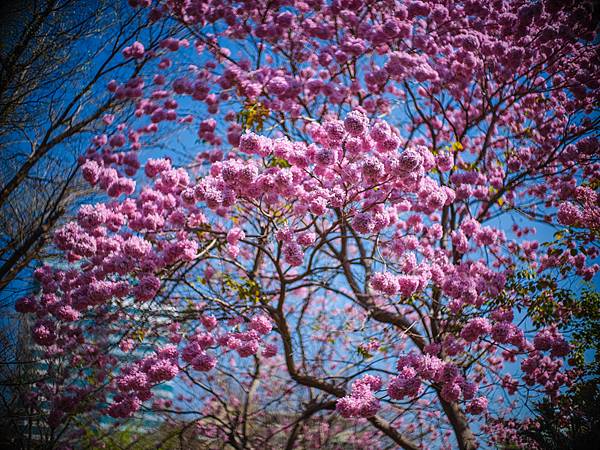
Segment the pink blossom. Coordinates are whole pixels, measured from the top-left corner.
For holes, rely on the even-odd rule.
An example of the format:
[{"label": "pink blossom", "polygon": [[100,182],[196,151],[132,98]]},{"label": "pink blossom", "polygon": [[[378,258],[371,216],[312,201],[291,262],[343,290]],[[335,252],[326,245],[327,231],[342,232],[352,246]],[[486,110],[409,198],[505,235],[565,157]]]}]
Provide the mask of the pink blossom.
[{"label": "pink blossom", "polygon": [[265,335],[271,332],[272,328],[272,324],[269,318],[263,315],[254,316],[251,320],[248,326],[249,329],[257,331],[260,334]]},{"label": "pink blossom", "polygon": [[161,158],[163,159],[150,159],[146,162],[145,167],[145,172],[147,176],[151,178],[156,177],[160,173],[171,169],[171,162],[167,159]]},{"label": "pink blossom", "polygon": [[316,234],[312,232],[303,232],[298,235],[297,240],[298,244],[299,244],[305,247],[312,245],[315,242],[316,238]]},{"label": "pink blossom", "polygon": [[274,344],[266,344],[263,350],[262,355],[263,357],[268,358],[274,357],[277,353],[277,346]]},{"label": "pink blossom", "polygon": [[100,168],[97,162],[92,160],[87,160],[82,167],[82,175],[85,180],[92,185],[96,184],[99,178]]},{"label": "pink blossom", "polygon": [[403,174],[410,173],[416,171],[422,163],[423,158],[420,154],[413,150],[410,149],[403,152],[400,156],[399,161],[399,165],[400,173]]},{"label": "pink blossom", "polygon": [[484,397],[477,397],[470,402],[466,409],[467,412],[471,414],[481,414],[487,411],[488,403],[488,399]]},{"label": "pink blossom", "polygon": [[144,302],[153,299],[157,294],[161,284],[159,279],[152,275],[146,275],[140,279],[138,284],[133,290],[135,296],[137,300]]},{"label": "pink blossom", "polygon": [[388,393],[391,398],[401,400],[405,397],[414,397],[419,394],[421,387],[421,381],[412,367],[406,367],[401,370],[399,375],[391,378],[388,387]]},{"label": "pink blossom", "polygon": [[344,137],[346,132],[345,127],[343,122],[338,120],[330,121],[325,123],[323,127],[327,137],[328,142],[333,144],[337,144],[341,143],[341,142]]},{"label": "pink blossom", "polygon": [[374,157],[364,159],[366,160],[363,162],[362,171],[363,175],[366,181],[370,183],[376,183],[381,182],[385,171],[385,168],[382,162],[378,159]]},{"label": "pink blossom", "polygon": [[482,336],[490,333],[492,329],[491,325],[487,319],[482,317],[478,317],[470,320],[463,328],[461,332],[461,337],[468,342],[474,342]]},{"label": "pink blossom", "polygon": [[30,313],[35,312],[37,304],[34,298],[30,297],[23,297],[18,299],[15,303],[15,310],[20,313]]},{"label": "pink blossom", "polygon": [[205,328],[209,331],[213,330],[217,325],[217,319],[212,315],[203,315],[200,320]]},{"label": "pink blossom", "polygon": [[379,272],[372,275],[370,283],[374,290],[384,293],[388,295],[396,295],[399,290],[399,286],[397,277],[392,274],[388,272]]},{"label": "pink blossom", "polygon": [[293,266],[299,266],[303,264],[304,257],[304,253],[301,246],[298,243],[293,242],[283,245],[283,252],[285,259],[287,263]]},{"label": "pink blossom", "polygon": [[360,111],[356,110],[349,113],[346,117],[344,121],[344,125],[345,129],[350,135],[355,136],[360,136],[364,134],[367,130],[369,125],[369,120],[367,116]]},{"label": "pink blossom", "polygon": [[34,339],[36,343],[43,346],[47,346],[51,345],[55,342],[56,338],[56,332],[54,322],[47,319],[39,320],[34,324],[32,330],[32,334]]},{"label": "pink blossom", "polygon": [[212,370],[217,364],[217,359],[213,356],[205,353],[197,356],[191,362],[192,366],[195,370],[204,372]]},{"label": "pink blossom", "polygon": [[252,133],[247,133],[241,136],[240,141],[239,147],[242,152],[250,154],[257,154],[261,153],[262,145],[261,139],[256,134]]},{"label": "pink blossom", "polygon": [[259,349],[259,344],[257,340],[249,340],[241,343],[237,348],[238,354],[242,357],[247,357],[253,355],[257,353]]},{"label": "pink blossom", "polygon": [[581,221],[582,217],[582,213],[580,209],[575,205],[569,202],[566,202],[561,204],[558,210],[557,215],[558,220],[561,224],[569,226],[577,226]]},{"label": "pink blossom", "polygon": [[354,382],[349,396],[341,397],[336,403],[336,409],[342,416],[347,418],[356,417],[371,417],[375,415],[380,408],[379,400],[373,395],[373,391],[379,390],[382,383],[380,378],[369,375],[365,375],[365,377]]},{"label": "pink blossom", "polygon": [[145,49],[142,43],[141,43],[137,41],[130,46],[126,47],[125,48],[122,53],[125,57],[139,59],[143,57],[145,53]]}]

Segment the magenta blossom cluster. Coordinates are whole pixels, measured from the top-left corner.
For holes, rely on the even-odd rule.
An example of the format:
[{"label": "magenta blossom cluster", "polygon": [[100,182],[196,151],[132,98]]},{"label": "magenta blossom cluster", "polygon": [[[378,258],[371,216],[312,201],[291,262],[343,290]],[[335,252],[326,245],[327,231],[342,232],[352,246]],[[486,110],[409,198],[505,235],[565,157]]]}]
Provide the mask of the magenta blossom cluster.
[{"label": "magenta blossom cluster", "polygon": [[444,362],[436,356],[428,354],[420,355],[412,353],[398,359],[398,368],[399,374],[389,380],[388,393],[391,398],[400,400],[406,397],[413,398],[419,395],[422,390],[422,382],[427,381],[435,384],[437,389],[440,389],[442,400],[449,403],[456,402],[461,398],[466,401],[471,401],[466,409],[474,414],[479,414],[485,411],[487,404],[480,398],[474,398],[478,387],[465,379],[456,365],[450,362]]},{"label": "magenta blossom cluster", "polygon": [[380,408],[379,400],[373,395],[382,387],[382,381],[378,376],[366,375],[353,383],[350,395],[340,398],[336,404],[336,410],[344,417],[350,418],[353,417],[362,417],[366,418],[374,416]]},{"label": "magenta blossom cluster", "polygon": [[144,401],[149,400],[152,396],[151,388],[160,383],[171,380],[178,374],[179,370],[178,363],[178,352],[176,346],[170,345],[160,349],[153,355],[145,358],[133,365],[124,367],[116,380],[116,384],[119,392],[115,397],[108,409],[108,413],[113,417],[118,418],[128,417],[138,411]]},{"label": "magenta blossom cluster", "polygon": [[[246,422],[257,436],[238,435],[240,420],[232,424],[218,404],[229,404],[241,413],[246,391],[261,414],[272,414],[273,398],[284,398],[299,414],[289,445],[301,436],[315,448],[329,445],[315,440],[340,432],[361,449],[394,444],[403,448],[456,447],[473,450],[482,443],[480,428],[501,437],[504,431],[490,426],[498,417],[511,417],[524,396],[557,395],[573,374],[567,364],[569,336],[531,322],[532,300],[511,287],[522,269],[566,283],[572,273],[589,280],[596,274],[598,197],[593,189],[598,178],[598,40],[589,1],[433,0],[337,1],[207,0],[165,1],[131,0],[130,5],[159,28],[175,22],[195,37],[189,41],[178,35],[158,42],[128,42],[122,57],[147,68],[128,79],[109,81],[108,94],[130,107],[131,117],[108,114],[80,162],[82,176],[106,201],[85,207],[55,234],[54,244],[68,264],[37,270],[41,292],[18,301],[18,310],[31,315],[33,338],[60,367],[74,367],[39,388],[39,403],[51,399],[53,424],[87,404],[83,398],[112,376],[126,376],[128,369],[152,378],[142,359],[155,361],[157,381],[179,366],[190,389],[208,382],[218,400],[202,396],[202,413],[223,420],[197,426],[205,438],[262,445],[282,430]],[[132,353],[145,335],[170,340],[180,355],[177,360],[147,355],[123,367],[110,351],[112,339]],[[341,416],[367,418],[349,434],[343,420],[323,420],[304,402],[306,389],[326,403],[335,400]],[[101,398],[122,411],[136,411],[148,393],[106,383],[110,395]],[[340,398],[350,380],[365,372],[382,374],[388,390],[385,404],[374,397],[380,385],[367,377],[355,382],[350,395]],[[535,236],[536,221],[560,227],[554,244]],[[199,154],[189,144],[166,156],[182,136],[198,136]],[[573,312],[556,297],[558,327],[568,321]],[[168,322],[146,320],[138,330],[121,326],[157,316]],[[379,342],[376,358],[365,344],[355,353],[356,343]],[[222,377],[244,386],[233,395]],[[181,168],[176,155],[185,155],[190,166]],[[79,390],[68,389],[75,378],[85,385]],[[248,374],[258,374],[247,391]],[[158,146],[163,157],[152,158]]]}]

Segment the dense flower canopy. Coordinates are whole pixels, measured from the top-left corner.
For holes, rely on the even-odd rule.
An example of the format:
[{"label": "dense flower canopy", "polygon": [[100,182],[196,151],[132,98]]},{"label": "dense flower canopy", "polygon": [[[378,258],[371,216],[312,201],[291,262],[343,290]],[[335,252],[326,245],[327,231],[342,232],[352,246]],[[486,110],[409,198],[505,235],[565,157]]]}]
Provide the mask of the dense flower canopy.
[{"label": "dense flower canopy", "polygon": [[[508,282],[520,273],[593,279],[600,227],[598,113],[600,60],[590,6],[586,2],[510,0],[320,1],[130,0],[131,7],[147,9],[149,21],[179,21],[188,33],[162,41],[160,52],[147,52],[142,42],[133,42],[123,53],[124,58],[151,59],[155,73],[109,83],[108,90],[133,106],[132,120],[117,124],[108,116],[81,163],[81,175],[107,200],[80,208],[76,217],[54,235],[54,244],[65,255],[65,265],[41,267],[36,273],[42,293],[18,300],[16,310],[34,315],[33,338],[57,364],[57,379],[39,386],[38,398],[51,401],[50,423],[55,427],[88,409],[120,419],[136,414],[152,398],[155,385],[178,378],[191,387],[212,382],[216,387],[194,391],[204,415],[216,414],[219,405],[209,397],[235,397],[218,379],[218,373],[235,373],[250,392],[244,373],[260,365],[263,385],[251,390],[263,414],[274,408],[271,401],[282,396],[301,414],[336,414],[357,424],[354,439],[371,449],[390,443],[409,449],[442,447],[468,449],[517,438],[496,419],[516,416],[526,399],[540,395],[556,396],[578,373],[568,362],[570,343],[557,326],[573,312],[554,301],[555,326],[534,321],[538,305]],[[168,152],[153,149],[153,141],[161,132],[188,135],[192,130],[204,146],[188,145],[184,149],[194,162],[178,165]],[[118,356],[152,340],[153,352],[125,364]],[[537,224],[562,231],[555,239],[535,239]],[[198,432],[214,437],[216,424],[198,421]],[[257,432],[253,442],[272,448],[266,438]],[[244,445],[233,431],[226,439]],[[283,433],[286,423],[270,431]]]}]

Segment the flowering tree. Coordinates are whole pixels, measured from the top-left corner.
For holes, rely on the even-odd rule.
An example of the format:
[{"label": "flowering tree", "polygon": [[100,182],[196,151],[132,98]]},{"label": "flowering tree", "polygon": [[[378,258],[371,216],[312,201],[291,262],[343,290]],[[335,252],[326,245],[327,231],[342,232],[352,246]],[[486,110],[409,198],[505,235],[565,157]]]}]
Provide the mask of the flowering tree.
[{"label": "flowering tree", "polygon": [[151,49],[171,33],[168,27],[155,28],[148,22],[144,11],[130,8],[126,3],[101,0],[92,2],[79,0],[42,0],[38,1],[1,2],[0,15],[3,20],[0,29],[0,188],[0,315],[3,319],[0,334],[0,448],[27,448],[32,434],[20,432],[30,426],[34,428],[38,416],[21,401],[32,383],[41,379],[27,343],[31,339],[28,327],[32,322],[28,316],[18,317],[14,311],[14,299],[30,292],[35,285],[32,279],[33,270],[57,254],[52,242],[53,231],[63,224],[66,216],[72,218],[77,205],[95,195],[88,183],[84,182],[78,169],[78,156],[84,153],[90,139],[112,118],[116,121],[131,114],[131,102],[118,99],[106,90],[106,83],[113,77],[127,77],[144,73],[145,60],[124,60],[120,52],[134,40],[145,38],[146,46]]},{"label": "flowering tree", "polygon": [[[251,1],[130,1],[132,8],[146,8],[152,22],[180,21],[195,39],[168,38],[158,51],[147,52],[138,40],[124,50],[124,58],[156,58],[156,75],[111,81],[108,91],[135,104],[135,118],[94,139],[82,163],[82,176],[109,200],[80,208],[77,221],[66,224],[53,238],[69,264],[37,270],[43,293],[17,301],[16,310],[38,316],[32,336],[55,360],[56,379],[40,386],[35,398],[51,402],[49,424],[64,440],[78,435],[74,417],[85,411],[125,419],[148,407],[189,417],[202,435],[241,448],[270,447],[311,448],[352,440],[370,448],[392,445],[408,449],[444,447],[467,449],[498,441],[520,444],[506,417],[520,418],[521,407],[538,396],[554,397],[578,375],[566,361],[572,348],[558,327],[537,319],[550,304],[558,326],[578,307],[552,297],[557,284],[595,276],[600,213],[598,182],[598,46],[589,3],[559,1]],[[167,153],[153,154],[153,136],[160,128],[185,137],[183,149],[194,158],[187,166],[176,166]],[[151,402],[154,386],[170,380],[181,383],[183,393],[175,403]],[[115,348],[128,353],[151,342],[154,352],[124,364]],[[547,279],[540,295],[528,295],[519,279]],[[537,225],[558,231],[553,238],[534,240]],[[189,142],[189,130],[195,130],[204,147],[200,153]],[[298,439],[316,432],[329,443]]]}]

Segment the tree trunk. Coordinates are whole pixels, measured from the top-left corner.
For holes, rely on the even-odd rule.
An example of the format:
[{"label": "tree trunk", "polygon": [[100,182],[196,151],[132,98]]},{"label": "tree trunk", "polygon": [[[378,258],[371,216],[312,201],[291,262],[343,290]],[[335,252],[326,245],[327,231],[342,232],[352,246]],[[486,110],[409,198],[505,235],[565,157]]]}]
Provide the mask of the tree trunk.
[{"label": "tree trunk", "polygon": [[456,402],[448,402],[441,398],[441,397],[438,391],[438,397],[447,416],[454,430],[454,433],[460,450],[475,450],[478,446],[477,441],[471,429],[470,429],[468,421],[465,415]]}]

